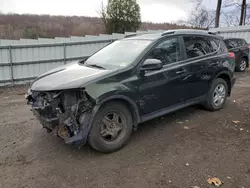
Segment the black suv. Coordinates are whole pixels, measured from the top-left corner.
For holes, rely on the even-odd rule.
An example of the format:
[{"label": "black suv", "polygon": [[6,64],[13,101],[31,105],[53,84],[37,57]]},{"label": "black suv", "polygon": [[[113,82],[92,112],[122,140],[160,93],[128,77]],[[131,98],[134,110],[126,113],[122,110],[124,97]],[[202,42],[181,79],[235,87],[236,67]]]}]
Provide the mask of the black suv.
[{"label": "black suv", "polygon": [[123,147],[130,138],[132,131],[136,129],[138,124],[191,105],[202,104],[209,110],[214,111],[221,109],[230,95],[235,81],[234,71],[235,67],[234,54],[228,51],[222,38],[204,31],[192,30],[173,30],[162,33],[137,36],[116,41],[110,44],[86,59],[56,68],[38,77],[32,84],[26,96],[33,112],[47,131],[52,132],[64,139],[66,143],[81,145],[87,142],[94,148],[102,152],[113,152]]},{"label": "black suv", "polygon": [[226,45],[229,50],[229,51],[234,53],[236,58],[236,71],[240,72],[244,72],[249,65],[249,47],[245,39],[239,38],[229,38],[224,40]]}]

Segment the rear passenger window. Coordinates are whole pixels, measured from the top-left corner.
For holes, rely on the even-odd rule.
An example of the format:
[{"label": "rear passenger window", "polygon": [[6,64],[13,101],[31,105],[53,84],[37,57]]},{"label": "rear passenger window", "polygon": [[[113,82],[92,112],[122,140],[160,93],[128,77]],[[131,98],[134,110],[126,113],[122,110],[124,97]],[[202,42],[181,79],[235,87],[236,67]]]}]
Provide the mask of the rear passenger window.
[{"label": "rear passenger window", "polygon": [[230,40],[225,40],[226,46],[227,44],[228,49],[235,48],[237,48],[239,44],[238,44],[237,40],[232,40],[234,39]]},{"label": "rear passenger window", "polygon": [[236,40],[231,40],[230,43],[234,46],[232,47],[236,47],[235,48],[239,46],[238,41]]},{"label": "rear passenger window", "polygon": [[214,51],[220,50],[219,49],[220,45],[220,41],[217,39],[211,38],[210,40],[213,50]]},{"label": "rear passenger window", "polygon": [[228,48],[224,41],[222,39],[220,42],[220,48],[221,48],[223,52],[228,52]]},{"label": "rear passenger window", "polygon": [[[214,49],[208,38],[204,37],[183,37],[185,45],[187,56],[188,58],[192,58],[201,56],[214,52]],[[216,44],[214,44],[215,46],[216,48]]]},{"label": "rear passenger window", "polygon": [[225,43],[228,49],[234,48],[233,47],[233,46],[230,42],[229,40],[224,40]]}]

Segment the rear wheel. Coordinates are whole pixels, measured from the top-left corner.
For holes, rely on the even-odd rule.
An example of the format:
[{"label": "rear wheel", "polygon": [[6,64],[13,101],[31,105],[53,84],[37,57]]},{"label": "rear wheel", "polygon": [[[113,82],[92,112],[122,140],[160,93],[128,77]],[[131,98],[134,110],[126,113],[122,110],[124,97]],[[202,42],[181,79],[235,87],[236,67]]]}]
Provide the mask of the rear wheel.
[{"label": "rear wheel", "polygon": [[217,78],[212,84],[212,85],[207,96],[207,97],[204,107],[205,105],[205,108],[211,111],[216,111],[222,109],[226,101],[228,94],[228,86],[225,80],[220,78]]},{"label": "rear wheel", "polygon": [[116,151],[122,148],[128,141],[132,133],[132,127],[133,123],[131,114],[126,106],[119,102],[110,102],[101,107],[97,113],[95,117],[91,128],[89,133],[88,140],[89,144],[95,149],[101,152],[107,153]]},{"label": "rear wheel", "polygon": [[247,62],[246,58],[241,58],[238,66],[236,67],[236,71],[240,72],[244,72],[246,70],[247,66]]}]

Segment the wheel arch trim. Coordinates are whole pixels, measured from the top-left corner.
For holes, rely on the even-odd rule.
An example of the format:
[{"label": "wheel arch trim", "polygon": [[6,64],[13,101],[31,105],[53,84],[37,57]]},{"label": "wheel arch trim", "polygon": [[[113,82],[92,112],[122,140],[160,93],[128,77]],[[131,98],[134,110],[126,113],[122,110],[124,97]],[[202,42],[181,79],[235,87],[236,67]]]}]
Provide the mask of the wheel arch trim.
[{"label": "wheel arch trim", "polygon": [[[232,82],[230,74],[228,71],[223,71],[219,72],[214,78],[213,81],[218,78],[222,78],[222,80],[225,75],[229,80],[225,80],[228,86],[228,95],[230,96],[231,95],[232,83],[230,82]],[[211,86],[213,82],[210,84],[210,88]]]},{"label": "wheel arch trim", "polygon": [[108,102],[110,102],[114,100],[120,100],[125,102],[130,106],[128,107],[132,107],[133,111],[133,114],[131,114],[133,117],[133,123],[135,127],[141,122],[141,118],[139,112],[139,110],[135,102],[130,98],[126,96],[122,95],[115,95],[108,97],[98,102],[97,103],[94,107],[92,111],[92,116],[91,123],[92,123],[95,116],[98,111],[102,105]]}]

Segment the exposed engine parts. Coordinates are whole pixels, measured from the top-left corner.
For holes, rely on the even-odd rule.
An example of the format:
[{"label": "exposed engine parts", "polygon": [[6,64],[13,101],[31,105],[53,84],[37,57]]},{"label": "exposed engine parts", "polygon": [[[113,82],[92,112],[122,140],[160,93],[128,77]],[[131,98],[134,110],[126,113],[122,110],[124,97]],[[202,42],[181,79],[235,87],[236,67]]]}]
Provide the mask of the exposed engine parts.
[{"label": "exposed engine parts", "polygon": [[50,132],[53,131],[53,133],[64,139],[66,143],[71,143],[79,141],[86,141],[87,133],[89,129],[88,121],[90,117],[92,109],[95,103],[93,99],[89,96],[87,94],[84,90],[76,89],[77,90],[72,90],[49,92],[30,92],[26,97],[29,103],[34,114],[38,119],[46,130]]}]

